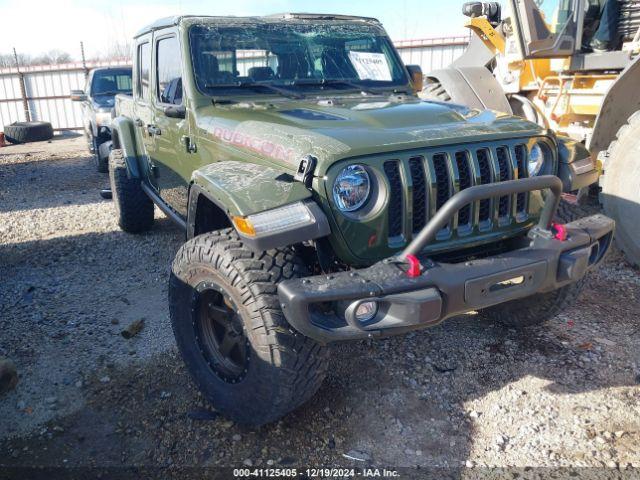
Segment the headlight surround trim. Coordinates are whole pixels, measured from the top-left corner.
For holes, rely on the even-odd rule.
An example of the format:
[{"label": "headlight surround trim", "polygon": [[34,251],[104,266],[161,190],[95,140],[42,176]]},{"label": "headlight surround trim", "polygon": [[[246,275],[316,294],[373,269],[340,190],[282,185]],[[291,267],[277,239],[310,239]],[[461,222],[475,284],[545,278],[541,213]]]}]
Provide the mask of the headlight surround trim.
[{"label": "headlight surround trim", "polygon": [[545,170],[548,163],[553,161],[553,155],[549,147],[545,142],[537,141],[529,148],[527,163],[527,172],[529,177],[537,176],[538,175]]}]

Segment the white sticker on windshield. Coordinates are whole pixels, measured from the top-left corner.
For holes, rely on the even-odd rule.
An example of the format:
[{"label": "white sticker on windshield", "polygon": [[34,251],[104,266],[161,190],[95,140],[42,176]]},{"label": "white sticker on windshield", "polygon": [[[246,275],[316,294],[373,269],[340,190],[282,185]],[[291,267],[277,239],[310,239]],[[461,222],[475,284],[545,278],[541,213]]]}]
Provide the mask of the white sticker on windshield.
[{"label": "white sticker on windshield", "polygon": [[349,54],[350,59],[357,72],[359,79],[364,80],[387,81],[392,81],[391,71],[385,55],[381,53],[350,51]]}]

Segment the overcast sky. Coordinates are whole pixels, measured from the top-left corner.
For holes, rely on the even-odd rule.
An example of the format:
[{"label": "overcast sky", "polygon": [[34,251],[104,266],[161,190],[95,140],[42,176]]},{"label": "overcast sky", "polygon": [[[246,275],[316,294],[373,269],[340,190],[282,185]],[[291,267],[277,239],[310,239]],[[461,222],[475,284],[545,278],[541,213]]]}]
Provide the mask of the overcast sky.
[{"label": "overcast sky", "polygon": [[87,56],[91,57],[115,42],[130,38],[140,28],[158,18],[179,14],[231,15],[260,15],[284,12],[340,13],[376,17],[382,21],[393,40],[431,37],[465,33],[461,11],[462,0],[326,0],[320,1],[300,0],[235,0],[206,2],[191,0],[47,0],[0,0],[0,53],[9,53],[14,46],[21,53],[34,55],[54,48],[69,52],[73,57],[80,58],[79,41],[84,41]]}]

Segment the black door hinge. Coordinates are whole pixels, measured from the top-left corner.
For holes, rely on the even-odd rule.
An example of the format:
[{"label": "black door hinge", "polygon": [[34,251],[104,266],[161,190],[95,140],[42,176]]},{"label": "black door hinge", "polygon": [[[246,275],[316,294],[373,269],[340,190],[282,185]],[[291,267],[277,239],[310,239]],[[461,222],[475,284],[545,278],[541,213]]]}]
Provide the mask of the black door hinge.
[{"label": "black door hinge", "polygon": [[294,177],[295,180],[301,182],[310,189],[311,186],[311,182],[313,178],[313,173],[317,163],[317,158],[310,155],[306,155],[300,162],[296,173]]},{"label": "black door hinge", "polygon": [[196,142],[193,142],[189,136],[182,136],[181,138],[181,142],[185,147],[186,151],[189,153],[196,153],[197,151],[197,147],[195,143]]}]

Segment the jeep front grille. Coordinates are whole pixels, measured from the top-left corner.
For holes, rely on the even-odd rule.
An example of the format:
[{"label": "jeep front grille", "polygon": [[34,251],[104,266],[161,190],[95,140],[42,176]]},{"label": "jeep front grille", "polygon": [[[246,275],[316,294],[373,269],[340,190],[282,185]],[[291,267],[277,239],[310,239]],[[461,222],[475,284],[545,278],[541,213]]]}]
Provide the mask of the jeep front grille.
[{"label": "jeep front grille", "polygon": [[[504,145],[490,146],[479,145],[467,146],[463,149],[441,149],[445,151],[427,151],[412,155],[384,161],[384,171],[389,184],[388,236],[390,244],[398,245],[398,238],[407,241],[424,227],[428,221],[452,195],[474,185],[491,183],[526,177],[527,146],[511,141]],[[438,235],[438,240],[445,240],[454,235],[463,236],[478,231],[490,231],[496,228],[526,221],[528,217],[529,194],[519,194],[493,199],[487,199],[465,206]]]}]

